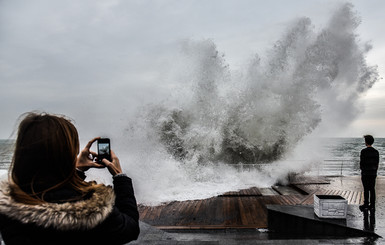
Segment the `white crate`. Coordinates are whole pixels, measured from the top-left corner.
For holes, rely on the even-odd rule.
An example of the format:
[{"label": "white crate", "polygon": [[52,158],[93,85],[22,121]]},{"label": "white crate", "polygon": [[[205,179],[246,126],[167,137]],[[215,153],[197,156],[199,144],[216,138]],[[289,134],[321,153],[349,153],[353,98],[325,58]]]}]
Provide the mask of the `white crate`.
[{"label": "white crate", "polygon": [[320,218],[325,218],[344,219],[346,218],[347,208],[347,200],[342,197],[338,195],[314,195],[314,211],[316,215]]}]

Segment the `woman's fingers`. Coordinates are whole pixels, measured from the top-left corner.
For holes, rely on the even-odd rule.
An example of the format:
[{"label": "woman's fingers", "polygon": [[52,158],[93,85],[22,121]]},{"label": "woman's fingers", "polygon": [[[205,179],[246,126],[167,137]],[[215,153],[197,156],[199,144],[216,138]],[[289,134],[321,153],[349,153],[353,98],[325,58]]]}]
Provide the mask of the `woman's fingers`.
[{"label": "woman's fingers", "polygon": [[93,166],[91,167],[98,168],[105,168],[106,166],[102,164],[96,163],[98,162],[93,162]]},{"label": "woman's fingers", "polygon": [[91,151],[89,151],[89,155],[88,153],[90,159],[94,161],[97,157],[99,155],[95,152]]},{"label": "woman's fingers", "polygon": [[94,138],[88,142],[84,149],[85,150],[89,151],[92,145],[96,140],[100,139],[100,137],[96,137]]},{"label": "woman's fingers", "polygon": [[97,153],[90,151],[90,149],[93,143],[101,137],[96,137],[94,138],[88,142],[84,149],[81,152],[77,159],[76,166],[78,168],[84,171],[86,171],[90,168],[103,168],[106,167],[99,163],[97,163],[94,161],[97,156]]},{"label": "woman's fingers", "polygon": [[103,159],[102,161],[108,169],[110,173],[114,176],[118,174],[122,173],[122,170],[120,166],[119,160],[116,156],[112,150],[111,152],[112,162],[108,161],[107,159]]},{"label": "woman's fingers", "polygon": [[108,160],[103,158],[102,160],[102,164],[101,164],[97,162],[93,161],[98,155],[97,153],[90,150],[91,147],[93,143],[99,139],[100,139],[100,137],[96,137],[91,140],[90,140],[82,151],[80,156],[78,160],[77,166],[83,169],[96,168],[102,168],[107,167],[110,173],[114,176],[118,174],[122,173],[122,171],[118,157],[115,155],[114,151],[111,151],[111,157],[112,161],[108,161]]}]

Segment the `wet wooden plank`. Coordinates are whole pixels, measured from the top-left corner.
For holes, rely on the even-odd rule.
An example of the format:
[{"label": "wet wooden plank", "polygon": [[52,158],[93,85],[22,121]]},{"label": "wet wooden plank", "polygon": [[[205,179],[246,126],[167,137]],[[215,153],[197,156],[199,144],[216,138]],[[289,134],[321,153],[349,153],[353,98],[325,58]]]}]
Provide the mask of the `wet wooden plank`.
[{"label": "wet wooden plank", "polygon": [[139,216],[140,218],[141,219],[145,217],[146,217],[146,215],[149,209],[150,208],[142,205],[138,205]]},{"label": "wet wooden plank", "polygon": [[229,192],[233,195],[225,196],[223,195],[206,199],[181,202],[174,201],[154,207],[139,205],[140,219],[143,221],[160,228],[169,229],[212,229],[235,228],[239,229],[244,228],[267,228],[267,214],[266,205],[270,204],[291,205],[304,205],[313,204],[313,198],[314,194],[325,195],[340,195],[347,199],[350,204],[361,204],[363,197],[363,193],[354,185],[349,185],[354,189],[345,188],[347,182],[343,182],[345,186],[309,185],[301,185],[301,189],[312,190],[308,195],[278,195],[263,195],[258,188],[252,188],[241,190],[237,192]]},{"label": "wet wooden plank", "polygon": [[306,196],[300,200],[301,201],[297,204],[304,205],[308,205],[313,204],[314,200],[314,195],[316,195],[321,192],[319,191],[321,190],[318,189],[314,190]]},{"label": "wet wooden plank", "polygon": [[232,223],[231,219],[232,219],[230,211],[231,209],[231,199],[233,199],[229,197],[225,197],[223,198],[224,204],[224,225],[226,226],[231,224]]},{"label": "wet wooden plank", "polygon": [[192,221],[194,221],[194,218],[192,214],[193,214],[195,206],[195,201],[190,201],[192,202],[184,202],[187,204],[183,206],[183,216],[178,223],[183,225],[184,224],[188,224]]},{"label": "wet wooden plank", "polygon": [[354,192],[353,191],[349,191],[348,196],[347,194],[347,199],[349,204],[353,204],[354,203],[353,200]]},{"label": "wet wooden plank", "polygon": [[249,201],[253,204],[251,205],[249,205],[250,215],[251,220],[252,218],[252,224],[258,224],[262,217],[261,218],[261,214],[263,211],[261,209],[260,202],[260,198],[251,198],[251,196]]},{"label": "wet wooden plank", "polygon": [[260,190],[262,194],[262,196],[278,195],[280,194],[278,193],[271,188],[261,188]]},{"label": "wet wooden plank", "polygon": [[307,185],[312,184],[316,184],[320,185],[325,184],[330,184],[330,180],[328,180],[328,178],[324,176],[305,176],[297,175],[299,176],[295,176],[290,180],[290,184]]},{"label": "wet wooden plank", "polygon": [[253,193],[257,195],[258,193],[258,196],[262,195],[262,194],[259,188],[255,187],[251,187],[253,188],[249,188],[251,189]]},{"label": "wet wooden plank", "polygon": [[243,200],[242,199],[238,197],[238,199],[237,197],[238,203],[239,211],[241,219],[241,224],[244,225],[248,225],[248,223],[245,209],[243,204]]},{"label": "wet wooden plank", "polygon": [[232,191],[224,193],[218,196],[261,196],[262,194],[258,187],[251,187],[253,188],[243,189],[242,189],[238,191]]},{"label": "wet wooden plank", "polygon": [[178,218],[174,220],[180,225],[180,224],[184,224],[181,221],[185,218],[186,212],[190,211],[187,208],[190,203],[189,201],[185,201],[183,202],[178,202],[177,205],[177,212],[176,214]]},{"label": "wet wooden plank", "polygon": [[359,204],[364,203],[364,192],[361,192],[360,199],[359,203],[358,201]]},{"label": "wet wooden plank", "polygon": [[[171,227],[179,228],[184,227],[209,227],[213,228],[218,227],[244,227],[260,228],[267,226],[267,218],[265,204],[264,200],[260,197],[218,197],[197,201],[175,202],[169,205],[162,205],[153,209],[151,213],[149,208],[146,215],[141,215],[141,220],[155,226],[164,227],[168,227],[167,230]],[[281,198],[276,197],[271,198],[270,202],[275,204],[284,203],[283,199],[288,203],[287,198]]]},{"label": "wet wooden plank", "polygon": [[290,205],[290,203],[288,199],[287,200],[287,196],[279,196],[279,198],[283,205]]},{"label": "wet wooden plank", "polygon": [[139,206],[138,208],[140,216],[141,219],[150,217],[151,212],[152,208],[153,207],[144,207],[146,206],[141,207]]},{"label": "wet wooden plank", "polygon": [[352,199],[352,204],[356,204],[357,196],[358,196],[358,192],[353,192],[352,194],[352,198],[351,201]]},{"label": "wet wooden plank", "polygon": [[196,204],[193,211],[193,215],[196,220],[196,216],[197,216],[201,206],[204,201],[202,200],[198,200],[197,199]]},{"label": "wet wooden plank", "polygon": [[246,201],[245,207],[247,214],[248,223],[251,224],[255,224],[256,222],[255,217],[254,219],[256,210],[253,208],[256,204],[256,201],[254,197],[247,197],[247,203]]},{"label": "wet wooden plank", "polygon": [[267,226],[267,212],[265,200],[261,198],[260,197],[256,203],[255,209],[259,210],[258,211],[257,215],[256,220],[259,228],[264,228],[262,227]]}]

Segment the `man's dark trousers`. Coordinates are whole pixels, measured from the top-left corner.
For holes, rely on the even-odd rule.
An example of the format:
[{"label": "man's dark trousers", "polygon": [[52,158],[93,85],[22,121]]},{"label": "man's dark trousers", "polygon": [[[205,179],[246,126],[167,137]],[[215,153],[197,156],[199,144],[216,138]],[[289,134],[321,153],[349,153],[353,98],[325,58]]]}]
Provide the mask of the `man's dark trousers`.
[{"label": "man's dark trousers", "polygon": [[369,195],[370,197],[370,207],[375,207],[375,201],[376,197],[375,190],[376,175],[362,175],[361,178],[364,189],[364,206],[369,206]]}]

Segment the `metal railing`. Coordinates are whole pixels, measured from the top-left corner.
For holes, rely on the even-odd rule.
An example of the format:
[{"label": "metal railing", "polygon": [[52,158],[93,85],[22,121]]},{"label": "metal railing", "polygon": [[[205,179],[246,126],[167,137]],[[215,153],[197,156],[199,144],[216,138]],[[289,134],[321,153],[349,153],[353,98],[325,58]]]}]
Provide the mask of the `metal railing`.
[{"label": "metal railing", "polygon": [[[322,161],[317,165],[310,168],[310,172],[312,172],[318,175],[331,175],[335,176],[352,175],[356,175],[360,174],[359,169],[355,168],[356,163],[353,161],[341,159],[327,159]],[[224,164],[236,168],[239,172],[250,171],[262,171],[268,169],[271,165],[271,163],[259,163],[251,164],[240,163],[236,164]],[[8,170],[11,163],[10,161],[0,161],[0,170]],[[295,164],[301,162],[302,164],[306,160],[286,160]],[[381,169],[380,173],[385,173],[385,166]]]},{"label": "metal railing", "polygon": [[[313,165],[310,169],[306,169],[306,172],[310,172],[319,175],[341,176],[348,175],[356,175],[360,174],[355,162],[350,160],[342,159],[326,159],[321,161],[320,161],[318,165],[313,163]],[[237,164],[226,164],[227,166],[231,166],[242,172],[245,171],[261,170],[268,169],[271,163],[261,163],[249,164],[239,163]],[[299,163],[303,164],[307,160],[288,160],[285,162],[290,162],[294,164]]]}]

